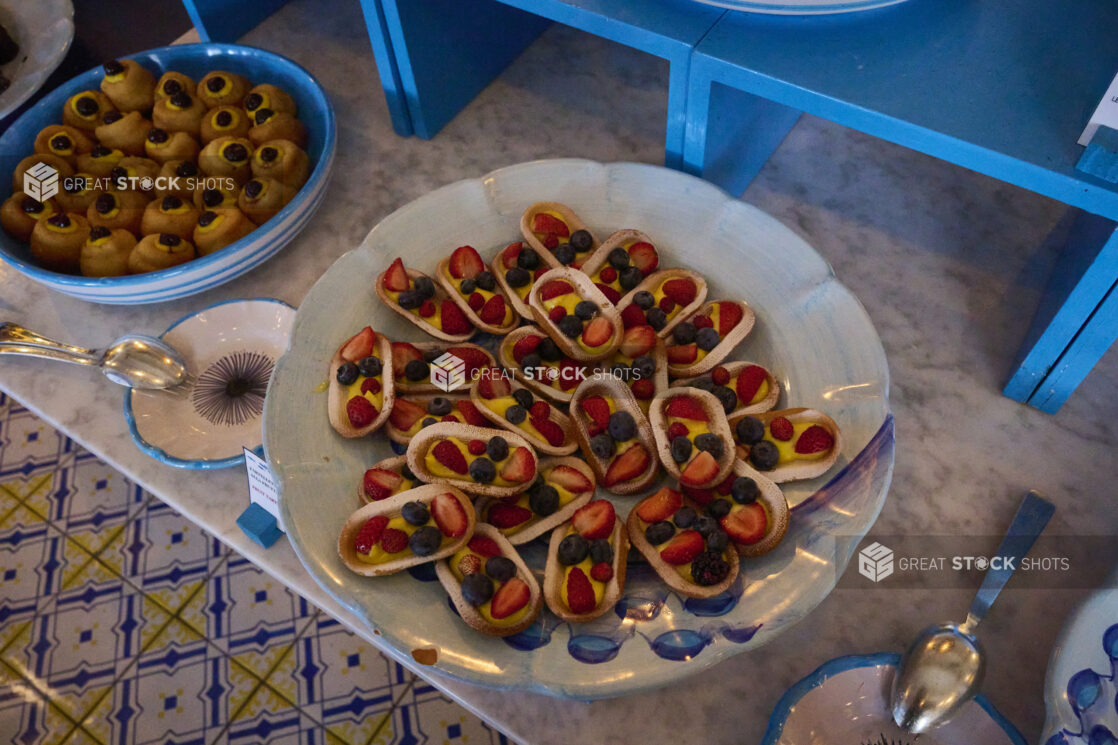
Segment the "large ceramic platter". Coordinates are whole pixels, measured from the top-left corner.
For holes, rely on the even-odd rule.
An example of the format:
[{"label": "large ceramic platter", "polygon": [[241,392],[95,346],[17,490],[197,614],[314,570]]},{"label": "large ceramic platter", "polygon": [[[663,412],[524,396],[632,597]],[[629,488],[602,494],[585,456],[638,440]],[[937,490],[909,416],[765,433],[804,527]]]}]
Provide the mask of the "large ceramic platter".
[{"label": "large ceramic platter", "polygon": [[787,15],[805,15],[854,12],[868,10],[898,4],[905,0],[696,0],[705,4],[736,10],[759,13]]},{"label": "large ceramic platter", "polygon": [[[487,686],[524,689],[583,699],[619,695],[672,682],[772,640],[815,608],[834,586],[858,542],[874,522],[885,500],[893,465],[893,427],[888,402],[888,370],[880,341],[865,311],[812,248],[780,222],[695,177],[651,165],[552,160],[522,164],[443,187],[399,209],[373,229],[359,248],[341,257],[314,286],[298,310],[290,348],[277,365],[265,404],[265,448],[282,489],[282,515],[290,541],[308,570],[329,593],[364,620],[368,636],[403,661],[431,664],[446,674]],[[372,290],[374,279],[397,254],[428,272],[457,245],[471,244],[488,257],[517,237],[520,214],[530,203],[554,199],[570,205],[599,236],[620,228],[640,228],[656,241],[663,265],[691,267],[708,277],[711,298],[746,298],[757,312],[757,326],[736,354],[773,369],[784,387],[786,403],[818,408],[831,414],[843,429],[845,445],[838,464],[820,480],[784,485],[795,511],[788,537],[775,552],[744,564],[745,578],[719,597],[700,602],[676,596],[634,557],[630,559],[627,588],[615,611],[589,624],[566,624],[545,611],[529,630],[503,640],[479,635],[456,617],[441,586],[425,572],[370,579],[350,573],[337,557],[337,536],[346,516],[358,506],[356,491],[365,467],[393,453],[383,435],[355,442],[338,437],[328,423],[325,388],[330,357],[344,339],[367,323],[394,339],[420,340],[420,332],[380,304]],[[531,543],[523,553],[530,566],[542,569],[544,547]],[[638,500],[613,498],[621,517]]]}]

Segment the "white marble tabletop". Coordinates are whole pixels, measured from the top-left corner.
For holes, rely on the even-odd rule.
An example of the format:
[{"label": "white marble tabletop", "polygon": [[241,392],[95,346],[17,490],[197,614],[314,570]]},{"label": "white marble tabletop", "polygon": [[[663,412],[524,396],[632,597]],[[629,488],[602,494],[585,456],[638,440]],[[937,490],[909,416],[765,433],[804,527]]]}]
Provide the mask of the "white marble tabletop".
[{"label": "white marble tabletop", "polygon": [[[1057,504],[1052,533],[1118,535],[1118,511],[1113,509],[1114,445],[1118,438],[1118,359],[1108,354],[1059,414],[1051,417],[1000,396],[1054,254],[1044,238],[1064,218],[1063,206],[939,161],[809,117],[798,125],[742,198],[774,214],[818,249],[865,305],[883,341],[891,365],[897,432],[896,469],[890,496],[872,534],[1000,535],[1027,487],[1049,494]],[[560,26],[551,29],[431,142],[393,135],[358,5],[346,0],[295,0],[243,40],[294,58],[317,75],[335,103],[339,125],[338,158],[326,202],[312,223],[280,256],[235,282],[178,302],[137,308],[96,306],[47,291],[6,266],[0,267],[0,315],[71,343],[101,345],[126,332],[159,333],[181,315],[226,298],[271,296],[297,305],[320,274],[390,211],[440,185],[524,160],[564,156],[660,163],[666,107],[667,65],[651,57]],[[720,664],[678,688],[586,704],[515,692],[493,692],[416,670],[458,701],[519,741],[538,743],[581,741],[599,743],[754,743],[760,740],[772,707],[787,687],[828,659],[844,654],[899,650],[924,625],[963,616],[973,590],[838,589],[810,616],[771,645]],[[132,445],[121,412],[122,391],[92,371],[10,357],[0,361],[0,387],[360,634],[360,623],[314,585],[285,540],[265,552],[243,536],[233,522],[248,500],[245,471],[185,472],[152,461]],[[980,632],[991,657],[985,692],[1032,742],[1043,724],[1042,689],[1048,654],[1065,616],[1087,590],[1015,590],[1009,587]]]}]

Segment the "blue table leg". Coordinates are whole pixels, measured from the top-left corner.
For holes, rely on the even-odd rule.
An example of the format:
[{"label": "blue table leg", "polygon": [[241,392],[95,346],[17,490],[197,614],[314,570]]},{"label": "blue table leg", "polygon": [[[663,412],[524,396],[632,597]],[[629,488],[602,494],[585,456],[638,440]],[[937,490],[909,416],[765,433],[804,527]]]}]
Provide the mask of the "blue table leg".
[{"label": "blue table leg", "polygon": [[235,42],[246,33],[285,4],[287,0],[253,0],[249,2],[242,0],[183,0],[185,8],[203,42],[219,42],[230,43]]},{"label": "blue table leg", "polygon": [[397,135],[406,137],[412,135],[414,131],[395,55],[391,44],[381,0],[360,0],[377,67],[393,127]]}]

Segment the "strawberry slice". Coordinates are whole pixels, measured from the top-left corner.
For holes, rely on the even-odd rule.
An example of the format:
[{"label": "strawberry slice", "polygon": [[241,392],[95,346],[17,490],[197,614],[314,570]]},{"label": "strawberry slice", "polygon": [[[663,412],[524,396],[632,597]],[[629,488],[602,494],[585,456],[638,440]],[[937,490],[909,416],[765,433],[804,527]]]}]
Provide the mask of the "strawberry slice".
[{"label": "strawberry slice", "polygon": [[481,571],[481,561],[479,557],[471,553],[466,553],[460,558],[457,566],[459,571],[464,577]]},{"label": "strawberry slice", "polygon": [[368,426],[375,420],[379,413],[375,406],[363,395],[351,397],[346,405],[346,411],[348,420],[353,427],[359,429]]},{"label": "strawberry slice", "polygon": [[500,472],[500,477],[510,483],[526,483],[535,478],[535,464],[530,449],[520,446],[512,451]]},{"label": "strawberry slice", "polygon": [[723,529],[734,542],[747,545],[756,543],[764,538],[768,527],[767,516],[763,507],[760,503],[755,502],[732,512],[722,518],[720,522]]},{"label": "strawberry slice", "polygon": [[530,520],[534,514],[530,509],[514,504],[503,502],[495,502],[489,507],[487,519],[490,524],[500,529],[506,529],[514,527]]},{"label": "strawberry slice", "polygon": [[389,554],[394,554],[402,551],[406,549],[408,545],[408,534],[401,530],[393,528],[388,528],[383,531],[380,543],[382,550]]},{"label": "strawberry slice", "polygon": [[717,385],[723,386],[729,383],[731,377],[727,368],[719,365],[714,367],[711,371],[711,380]]},{"label": "strawberry slice", "polygon": [[609,404],[605,398],[601,396],[590,396],[581,400],[580,405],[583,410],[600,431],[605,429],[608,425],[610,414]]},{"label": "strawberry slice", "polygon": [[549,418],[551,411],[551,406],[545,401],[541,399],[534,402],[529,409],[529,415],[533,418]]},{"label": "strawberry slice", "polygon": [[544,337],[531,334],[527,334],[517,341],[512,348],[512,355],[514,360],[519,364],[525,355],[535,352]]},{"label": "strawberry slice", "polygon": [[453,278],[460,279],[473,278],[479,273],[485,270],[484,262],[476,250],[471,246],[460,246],[451,254],[448,264],[448,270]]},{"label": "strawberry slice", "polygon": [[636,326],[647,325],[647,322],[644,313],[638,305],[630,304],[621,311],[624,328],[628,329]]},{"label": "strawberry slice", "polygon": [[400,474],[382,468],[369,468],[363,476],[363,492],[371,501],[377,501],[390,497],[404,479]]},{"label": "strawberry slice", "polygon": [[374,394],[379,393],[382,389],[381,383],[375,378],[365,378],[361,384],[360,391],[363,395],[365,393],[370,393]]},{"label": "strawberry slice", "polygon": [[791,440],[794,435],[794,426],[788,418],[780,416],[773,419],[769,424],[769,430],[775,440],[786,441]]},{"label": "strawberry slice", "polygon": [[481,350],[477,348],[468,346],[454,346],[446,348],[446,351],[462,359],[466,364],[465,375],[469,378],[477,370],[490,364],[489,357]]},{"label": "strawberry slice", "polygon": [[467,299],[468,306],[474,311],[477,312],[481,310],[485,304],[486,301],[484,296],[479,292],[474,291]]},{"label": "strawberry slice", "polygon": [[643,474],[650,461],[650,455],[644,445],[640,443],[635,443],[621,454],[615,457],[609,466],[602,480],[603,485],[607,488],[625,481],[631,480]]},{"label": "strawberry slice", "polygon": [[452,493],[443,493],[435,496],[431,503],[431,514],[437,526],[444,536],[454,538],[462,536],[468,528],[469,520],[462,504]]},{"label": "strawberry slice", "polygon": [[648,524],[670,519],[682,505],[682,494],[668,487],[662,487],[659,491],[643,500],[636,508],[637,515],[643,521]]},{"label": "strawberry slice", "polygon": [[504,297],[500,295],[494,295],[485,302],[479,313],[479,317],[484,323],[495,325],[500,325],[504,323],[506,316],[506,305]]},{"label": "strawberry slice", "polygon": [[680,483],[695,486],[709,483],[718,474],[719,466],[717,461],[709,451],[702,451],[687,464],[680,474]]},{"label": "strawberry slice", "polygon": [[828,430],[819,425],[813,425],[802,433],[795,443],[794,449],[797,454],[811,454],[828,451],[834,446],[834,438]]},{"label": "strawberry slice", "polygon": [[681,422],[673,422],[668,428],[667,432],[668,440],[669,442],[680,436],[685,436],[690,432],[687,426]]},{"label": "strawberry slice", "polygon": [[622,296],[620,292],[614,288],[606,284],[600,282],[594,284],[598,288],[611,304],[615,304],[620,300]]},{"label": "strawberry slice", "polygon": [[683,494],[701,506],[705,507],[713,501],[716,497],[714,490],[681,485]]},{"label": "strawberry slice", "polygon": [[503,251],[501,255],[501,261],[506,269],[514,269],[518,264],[518,257],[523,248],[523,243],[518,241],[508,245]]},{"label": "strawberry slice", "polygon": [[509,617],[527,605],[531,598],[531,593],[527,584],[518,577],[513,577],[507,581],[496,590],[490,602],[490,612],[494,619],[501,619]]},{"label": "strawberry slice", "polygon": [[434,447],[432,451],[433,457],[441,464],[452,471],[461,474],[466,474],[468,471],[468,466],[465,457],[457,445],[449,440],[440,440]]},{"label": "strawberry slice", "polygon": [[612,503],[604,499],[599,499],[588,503],[576,511],[572,517],[572,525],[584,539],[591,540],[608,537],[612,534],[616,519],[616,514]]},{"label": "strawberry slice", "polygon": [[421,304],[418,310],[419,315],[424,318],[428,318],[434,315],[436,311],[435,303],[430,299],[426,299]]},{"label": "strawberry slice", "polygon": [[657,339],[656,333],[652,327],[647,325],[641,325],[626,329],[620,347],[620,354],[632,359],[647,353],[655,346]]},{"label": "strawberry slice", "polygon": [[585,369],[583,365],[568,357],[563,357],[560,361],[558,382],[561,390],[566,391],[570,390],[578,386],[585,378]]},{"label": "strawberry slice", "polygon": [[666,563],[677,566],[688,564],[704,550],[704,541],[701,534],[694,530],[689,529],[678,532],[660,551],[660,556]]},{"label": "strawberry slice", "polygon": [[661,288],[662,293],[680,306],[686,306],[695,300],[698,293],[698,289],[694,281],[689,278],[673,278],[664,282]]},{"label": "strawberry slice", "polygon": [[540,287],[539,294],[540,301],[544,301],[570,293],[574,292],[574,289],[570,283],[564,280],[551,280]]},{"label": "strawberry slice", "polygon": [[702,406],[694,397],[686,395],[679,395],[670,399],[665,409],[666,415],[681,418],[699,421],[709,421],[708,415]]},{"label": "strawberry slice", "polygon": [[613,334],[613,327],[609,320],[601,316],[597,316],[590,321],[585,327],[582,332],[582,340],[585,345],[591,348],[599,347],[607,343],[611,338]]},{"label": "strawberry slice", "polygon": [[394,428],[403,432],[410,431],[416,422],[426,416],[425,408],[409,400],[401,398],[395,398],[388,420]]},{"label": "strawberry slice", "polygon": [[655,396],[655,384],[653,380],[645,378],[633,381],[631,388],[633,394],[635,398],[641,401],[649,400]]},{"label": "strawberry slice", "polygon": [[402,342],[391,342],[393,372],[396,379],[404,379],[404,371],[408,362],[415,360],[423,361],[423,355],[421,351],[410,343]]},{"label": "strawberry slice", "polygon": [[743,311],[740,305],[734,302],[723,301],[717,304],[719,320],[718,325],[719,336],[723,336],[734,328],[741,320],[743,316]]},{"label": "strawberry slice", "polygon": [[492,367],[478,380],[478,391],[481,397],[487,399],[492,399],[501,397],[511,395],[511,386],[508,380],[503,376],[503,371],[496,367]]},{"label": "strawberry slice", "polygon": [[641,242],[633,243],[628,249],[631,264],[635,266],[641,270],[644,276],[647,276],[657,269],[659,260],[657,252],[654,246],[647,242]]},{"label": "strawberry slice", "polygon": [[739,401],[743,404],[752,403],[766,377],[765,369],[756,365],[749,365],[742,369],[738,374],[735,384],[736,391]]},{"label": "strawberry slice", "polygon": [[386,289],[395,292],[401,292],[410,288],[410,279],[404,266],[401,258],[397,257],[384,274],[384,285]]},{"label": "strawberry slice", "polygon": [[564,489],[573,494],[577,494],[594,489],[594,485],[581,471],[570,466],[560,465],[552,469],[546,476],[547,481]]},{"label": "strawberry slice", "polygon": [[462,311],[453,301],[446,299],[440,303],[441,321],[441,330],[446,333],[454,335],[470,333],[474,328],[471,323]]},{"label": "strawberry slice", "polygon": [[592,566],[590,576],[595,580],[602,583],[609,582],[614,575],[613,568],[611,564],[604,562],[600,562]]},{"label": "strawberry slice", "polygon": [[500,548],[496,541],[486,536],[476,535],[469,540],[468,545],[469,549],[483,557],[488,558],[502,554]]},{"label": "strawberry slice", "polygon": [[714,324],[709,315],[700,315],[702,314],[693,316],[690,320],[697,330],[704,328],[713,328]]},{"label": "strawberry slice", "polygon": [[552,215],[541,212],[533,215],[532,227],[532,231],[537,234],[550,235],[562,237],[569,237],[570,231],[566,223],[562,220]]},{"label": "strawberry slice", "polygon": [[471,401],[465,400],[460,400],[455,403],[455,407],[463,417],[465,423],[476,426],[490,426],[487,419],[479,412],[477,408]]},{"label": "strawberry slice", "polygon": [[696,343],[682,345],[676,345],[668,346],[666,350],[666,356],[669,363],[676,365],[693,363],[697,358],[697,354],[698,348]]},{"label": "strawberry slice", "polygon": [[367,520],[360,529],[354,539],[354,548],[357,553],[368,555],[372,549],[381,539],[383,533],[389,522],[389,518],[384,515],[375,515]]},{"label": "strawberry slice", "polygon": [[372,354],[376,338],[375,334],[370,326],[365,326],[362,330],[345,342],[341,349],[340,354],[343,359],[350,362],[356,362]]},{"label": "strawberry slice", "polygon": [[535,417],[530,419],[531,423],[550,445],[557,447],[562,446],[566,439],[564,431],[557,423],[546,417]]},{"label": "strawberry slice", "polygon": [[567,604],[572,613],[577,614],[590,613],[596,606],[596,599],[592,584],[581,568],[576,566],[571,569],[567,579]]}]

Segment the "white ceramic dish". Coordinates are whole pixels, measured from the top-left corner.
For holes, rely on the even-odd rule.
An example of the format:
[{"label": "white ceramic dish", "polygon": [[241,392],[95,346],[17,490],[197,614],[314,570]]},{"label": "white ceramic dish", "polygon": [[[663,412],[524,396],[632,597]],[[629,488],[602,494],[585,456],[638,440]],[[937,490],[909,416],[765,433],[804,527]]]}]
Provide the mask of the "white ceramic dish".
[{"label": "white ceramic dish", "polygon": [[[277,366],[265,409],[265,446],[282,491],[283,517],[292,545],[314,578],[344,605],[359,615],[398,659],[412,659],[413,651],[435,649],[439,671],[487,686],[526,689],[582,699],[618,695],[670,683],[737,653],[769,642],[810,611],[830,592],[885,500],[893,465],[893,427],[888,402],[888,370],[879,338],[860,304],[834,277],[828,265],[806,243],[778,221],[697,178],[653,165],[556,160],[521,164],[438,189],[397,210],[373,229],[359,248],[339,258],[311,290],[298,311],[290,349]],[[477,634],[453,614],[441,586],[403,574],[371,580],[346,571],[337,554],[337,535],[347,515],[359,506],[355,490],[366,467],[393,453],[384,435],[355,441],[338,437],[329,426],[325,394],[312,394],[328,379],[328,361],[340,342],[368,323],[392,339],[421,341],[420,332],[379,303],[369,287],[397,254],[411,266],[429,271],[457,245],[472,244],[487,257],[516,238],[521,212],[533,202],[556,199],[571,206],[598,235],[633,226],[654,237],[664,265],[693,267],[708,278],[711,298],[746,298],[757,313],[758,324],[734,357],[755,360],[777,373],[789,402],[828,411],[842,426],[845,445],[838,464],[821,479],[784,485],[795,510],[789,535],[775,552],[745,563],[745,579],[714,599],[699,602],[672,594],[646,564],[630,559],[626,590],[615,611],[587,624],[565,624],[546,611],[529,630],[502,640]],[[522,551],[530,566],[542,571],[545,546],[533,542]],[[612,497],[622,519],[636,500]]]},{"label": "white ceramic dish", "polygon": [[181,395],[131,389],[125,393],[124,411],[133,440],[141,450],[168,465],[190,469],[216,469],[244,463],[243,447],[262,450],[262,413],[266,391],[275,363],[287,348],[296,309],[280,300],[262,298],[220,302],[176,321],[161,337],[179,351],[196,380]]},{"label": "white ceramic dish", "polygon": [[869,10],[901,3],[906,0],[695,0],[702,3],[734,10],[769,14],[792,15],[802,15],[844,13]]},{"label": "white ceramic dish", "polygon": [[74,37],[73,10],[71,0],[3,0],[0,4],[0,22],[20,46],[19,55],[0,70],[11,84],[0,96],[0,119],[6,117],[39,89],[67,54]]}]

